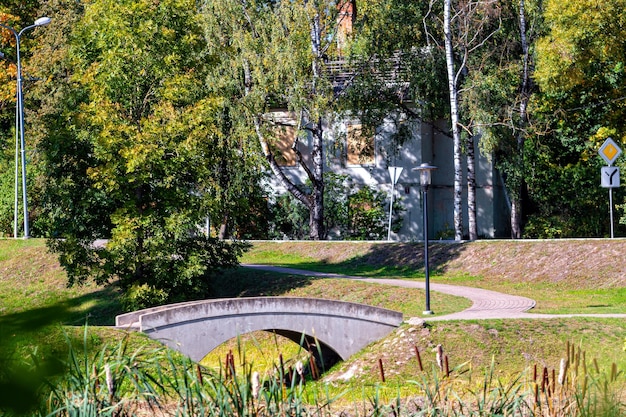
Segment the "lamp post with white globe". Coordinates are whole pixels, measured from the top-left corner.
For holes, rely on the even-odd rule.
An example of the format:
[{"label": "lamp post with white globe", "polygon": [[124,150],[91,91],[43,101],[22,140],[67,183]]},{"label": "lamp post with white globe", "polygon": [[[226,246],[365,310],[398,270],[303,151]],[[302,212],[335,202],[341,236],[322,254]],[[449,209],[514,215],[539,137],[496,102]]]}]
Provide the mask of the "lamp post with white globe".
[{"label": "lamp post with white globe", "polygon": [[427,163],[422,163],[419,167],[415,168],[420,174],[420,181],[423,193],[423,224],[424,246],[424,258],[425,280],[425,288],[426,304],[425,309],[423,312],[424,315],[432,315],[433,313],[430,307],[430,293],[429,270],[428,234],[428,204],[427,200],[428,192],[428,188],[431,184],[432,180],[432,171],[438,168]]}]

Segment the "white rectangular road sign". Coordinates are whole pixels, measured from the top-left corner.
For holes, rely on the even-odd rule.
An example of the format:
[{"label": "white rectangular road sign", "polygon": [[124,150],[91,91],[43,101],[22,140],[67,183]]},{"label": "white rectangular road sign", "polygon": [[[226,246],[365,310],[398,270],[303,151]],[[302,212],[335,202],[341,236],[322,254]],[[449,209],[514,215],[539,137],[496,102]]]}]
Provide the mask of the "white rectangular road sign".
[{"label": "white rectangular road sign", "polygon": [[605,188],[616,188],[620,187],[620,173],[618,167],[608,166],[610,167],[601,167],[601,186]]}]

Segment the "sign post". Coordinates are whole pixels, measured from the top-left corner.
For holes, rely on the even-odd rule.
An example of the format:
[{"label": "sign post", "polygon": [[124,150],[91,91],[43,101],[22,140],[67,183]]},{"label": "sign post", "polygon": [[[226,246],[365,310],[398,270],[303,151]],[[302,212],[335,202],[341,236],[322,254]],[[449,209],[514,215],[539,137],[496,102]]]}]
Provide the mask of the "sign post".
[{"label": "sign post", "polygon": [[390,241],[391,239],[391,227],[392,221],[393,205],[395,186],[402,172],[403,168],[395,166],[389,166],[388,168],[389,174],[391,178],[391,186],[390,195],[391,193],[390,202],[389,216],[388,227],[388,233],[387,240]]},{"label": "sign post", "polygon": [[601,168],[601,187],[609,189],[610,234],[613,239],[614,237],[613,203],[612,198],[612,189],[620,187],[620,172],[618,167],[613,167],[612,165],[622,152],[621,148],[609,136],[605,141],[599,150],[599,154],[606,162],[610,166]]}]

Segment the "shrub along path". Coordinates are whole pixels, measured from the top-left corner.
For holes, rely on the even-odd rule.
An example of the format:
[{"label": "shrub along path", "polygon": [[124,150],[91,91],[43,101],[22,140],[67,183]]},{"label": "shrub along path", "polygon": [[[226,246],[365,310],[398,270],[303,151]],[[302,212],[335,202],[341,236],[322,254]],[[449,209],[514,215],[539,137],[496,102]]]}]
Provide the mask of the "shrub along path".
[{"label": "shrub along path", "polygon": [[[472,301],[472,306],[460,312],[440,316],[434,315],[421,318],[428,321],[441,320],[466,320],[485,319],[554,318],[573,317],[626,318],[626,314],[536,314],[527,312],[535,306],[535,300],[525,297],[510,295],[494,291],[470,287],[443,284],[431,283],[430,290],[467,298]],[[421,281],[414,281],[395,279],[366,278],[336,274],[265,265],[244,264],[243,267],[280,273],[311,276],[325,278],[335,278],[350,279],[365,282],[411,288],[425,289],[425,283]]]}]

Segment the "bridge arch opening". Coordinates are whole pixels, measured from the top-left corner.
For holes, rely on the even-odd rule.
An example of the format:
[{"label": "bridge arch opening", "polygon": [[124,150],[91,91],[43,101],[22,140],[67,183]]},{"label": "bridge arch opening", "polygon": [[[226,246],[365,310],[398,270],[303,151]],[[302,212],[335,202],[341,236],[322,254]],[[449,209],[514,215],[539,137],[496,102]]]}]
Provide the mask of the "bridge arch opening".
[{"label": "bridge arch opening", "polygon": [[[252,370],[262,373],[275,371],[282,364],[285,368],[285,372],[295,369],[297,362],[301,362],[307,375],[323,373],[341,360],[340,356],[329,346],[301,333],[276,329],[254,331],[231,338],[207,353],[200,362],[203,365],[215,370],[224,369],[228,356],[233,354],[236,370],[243,366],[241,365],[251,366]],[[312,367],[316,367],[313,372]]]}]

